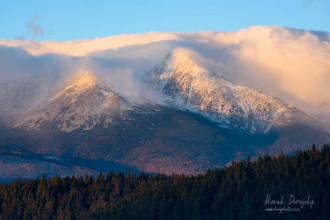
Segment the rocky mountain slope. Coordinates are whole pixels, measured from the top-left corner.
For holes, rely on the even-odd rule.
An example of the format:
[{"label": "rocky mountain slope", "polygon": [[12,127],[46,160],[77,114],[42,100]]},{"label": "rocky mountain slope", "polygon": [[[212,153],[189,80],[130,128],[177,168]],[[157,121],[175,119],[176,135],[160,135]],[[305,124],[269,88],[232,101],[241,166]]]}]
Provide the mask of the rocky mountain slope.
[{"label": "rocky mountain slope", "polygon": [[[79,76],[76,80],[52,97],[45,103],[40,106],[35,110],[18,122],[15,127],[30,129],[40,129],[44,122],[53,124],[55,129],[68,132],[72,131],[78,128],[81,128],[85,130],[89,130],[99,123],[110,123],[113,115],[117,113],[119,109],[126,108],[127,106],[124,99],[120,97],[108,88],[106,83],[92,73],[88,72]],[[106,114],[107,116],[105,121],[101,121],[101,118],[105,116]]]},{"label": "rocky mountain slope", "polygon": [[195,112],[209,119],[218,123],[220,127],[232,129],[239,131],[248,131],[252,133],[266,133],[273,127],[285,126],[298,120],[309,121],[313,120],[298,109],[278,99],[249,88],[235,84],[224,78],[200,66],[191,58],[186,53],[183,49],[176,49],[166,58],[164,62],[147,73],[144,80],[149,85],[159,91],[165,100],[172,106],[181,110]]}]

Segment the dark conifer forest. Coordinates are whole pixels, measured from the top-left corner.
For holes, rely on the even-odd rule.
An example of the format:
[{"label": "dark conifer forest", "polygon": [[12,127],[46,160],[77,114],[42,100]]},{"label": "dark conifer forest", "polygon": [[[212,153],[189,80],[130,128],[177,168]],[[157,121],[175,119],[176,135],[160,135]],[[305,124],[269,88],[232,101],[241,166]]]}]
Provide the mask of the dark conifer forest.
[{"label": "dark conifer forest", "polygon": [[115,174],[111,172],[105,175],[100,173],[96,179],[90,176],[80,177],[63,177],[55,176],[51,178],[41,177],[32,180],[20,179],[8,184],[0,184],[0,219],[317,219],[324,220],[330,218],[330,145],[325,145],[319,150],[313,146],[310,150],[299,151],[292,155],[286,155],[282,154],[275,156],[264,155],[253,162],[249,159],[239,162],[234,162],[228,167],[221,169],[209,170],[206,174],[195,176],[152,174],[141,173],[137,175],[130,173],[126,175],[122,173]]}]

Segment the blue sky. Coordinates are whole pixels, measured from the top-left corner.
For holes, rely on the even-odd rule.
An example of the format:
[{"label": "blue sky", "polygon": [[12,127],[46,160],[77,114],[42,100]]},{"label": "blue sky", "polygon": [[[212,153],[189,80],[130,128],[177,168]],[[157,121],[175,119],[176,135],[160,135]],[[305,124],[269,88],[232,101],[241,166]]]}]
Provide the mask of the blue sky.
[{"label": "blue sky", "polygon": [[139,0],[135,1],[121,0],[65,0],[50,1],[40,0],[2,0],[0,4],[0,39],[16,39],[49,40],[65,40],[88,39],[113,35],[136,33],[142,33],[151,31],[172,32],[183,31],[187,32],[207,30],[224,31],[234,31],[256,25],[277,25],[301,29],[330,31],[330,0],[202,0]]}]

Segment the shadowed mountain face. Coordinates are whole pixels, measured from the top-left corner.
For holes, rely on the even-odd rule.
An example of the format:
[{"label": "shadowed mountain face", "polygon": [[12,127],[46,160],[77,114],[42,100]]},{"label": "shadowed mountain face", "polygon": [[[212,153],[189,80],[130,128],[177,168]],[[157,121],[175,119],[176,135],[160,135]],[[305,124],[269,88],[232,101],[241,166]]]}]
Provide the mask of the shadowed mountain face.
[{"label": "shadowed mountain face", "polygon": [[[255,156],[259,153],[267,153],[289,152],[314,143],[320,145],[329,140],[329,136],[317,130],[305,125],[299,125],[284,127],[280,130],[273,130],[265,134],[238,133],[234,131],[222,128],[205,118],[194,113],[186,112],[154,104],[144,104],[146,105],[135,106],[113,118],[112,122],[106,127],[101,124],[94,126],[91,130],[77,129],[70,132],[62,131],[53,131],[51,124],[44,123],[39,130],[25,130],[17,128],[12,131],[11,138],[5,139],[8,151],[25,152],[41,155],[55,155],[65,160],[72,162],[82,159],[102,164],[104,160],[119,164],[115,167],[118,171],[118,165],[132,168],[131,169],[150,172],[195,174],[204,172],[209,168],[224,166],[233,159],[243,159],[248,155]],[[102,169],[109,171],[115,168],[110,166],[106,166]]]},{"label": "shadowed mountain face", "polygon": [[103,80],[91,73],[84,74],[18,121],[13,128],[5,130],[0,138],[1,154],[40,160],[46,158],[48,163],[49,156],[59,158],[55,163],[64,163],[66,172],[77,173],[68,168],[74,166],[91,172],[116,170],[157,172],[170,174],[175,173],[195,174],[204,172],[210,168],[224,166],[231,161],[265,153],[289,152],[315,144],[320,145],[330,141],[330,136],[306,124],[308,117],[294,107],[276,99],[244,87],[238,86],[203,69],[188,59],[178,62],[172,57],[168,57],[165,63],[149,72],[145,78],[148,84],[154,86],[168,103],[167,106],[139,100],[129,101],[114,92]]}]

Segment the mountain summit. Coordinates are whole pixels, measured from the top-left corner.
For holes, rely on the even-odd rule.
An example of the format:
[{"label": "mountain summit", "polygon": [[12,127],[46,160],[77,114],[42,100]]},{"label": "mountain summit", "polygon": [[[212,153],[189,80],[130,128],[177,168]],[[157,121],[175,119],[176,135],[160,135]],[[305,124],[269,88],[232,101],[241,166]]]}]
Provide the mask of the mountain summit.
[{"label": "mountain summit", "polygon": [[216,122],[222,127],[242,131],[247,131],[251,133],[266,133],[273,127],[282,126],[287,125],[297,119],[298,115],[305,115],[300,110],[278,99],[249,88],[235,84],[224,78],[202,67],[195,62],[184,49],[176,49],[168,56],[162,64],[154,68],[146,74],[145,81],[150,85],[158,90],[169,104],[181,110],[194,112],[200,114],[209,119]]},{"label": "mountain summit", "polygon": [[[108,171],[124,167],[148,172],[197,174],[213,167],[223,166],[233,160],[241,159],[248,155],[255,156],[266,152],[270,153],[289,152],[299,147],[309,146],[314,143],[319,144],[328,142],[330,136],[300,120],[308,117],[296,108],[277,99],[248,88],[234,84],[222,77],[200,66],[186,51],[174,50],[162,64],[153,69],[145,75],[145,81],[159,92],[168,103],[157,104],[147,100],[128,101],[112,91],[104,81],[92,73],[86,73],[79,76],[71,83],[18,122],[15,127],[5,136],[0,138],[0,144],[17,147],[9,149],[9,153],[19,151],[28,152],[32,155],[56,155],[75,165],[94,168],[104,164],[100,169]],[[86,161],[81,164],[76,161]]]},{"label": "mountain summit", "polygon": [[88,130],[101,123],[108,123],[111,117],[106,117],[106,121],[102,120],[106,115],[109,116],[115,114],[117,110],[126,106],[125,101],[111,90],[104,81],[91,72],[87,72],[77,77],[74,81],[52,97],[47,102],[43,104],[36,110],[31,113],[18,122],[15,127],[34,129],[39,129],[45,122],[49,124],[50,123],[56,126],[52,126],[61,131],[69,132],[78,128]]}]

